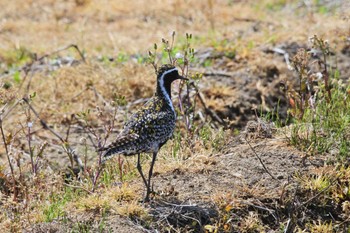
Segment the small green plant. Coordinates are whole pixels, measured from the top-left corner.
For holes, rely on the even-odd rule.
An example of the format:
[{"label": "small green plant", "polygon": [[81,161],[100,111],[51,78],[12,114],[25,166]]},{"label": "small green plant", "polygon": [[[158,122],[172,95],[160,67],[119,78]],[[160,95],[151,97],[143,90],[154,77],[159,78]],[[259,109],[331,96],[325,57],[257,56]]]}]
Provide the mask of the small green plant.
[{"label": "small green plant", "polygon": [[64,200],[55,200],[55,198],[54,197],[51,201],[51,203],[45,208],[43,212],[44,216],[44,221],[47,222],[51,222],[56,219],[56,220],[65,216],[67,215],[63,209],[65,202]]},{"label": "small green plant", "polygon": [[269,2],[266,4],[266,8],[270,11],[279,11],[281,10],[286,6],[287,2],[286,0],[276,0]]},{"label": "small green plant", "polygon": [[76,222],[73,226],[71,232],[74,233],[88,233],[92,231],[93,230],[91,224],[92,223],[80,222]]},{"label": "small green plant", "polygon": [[[98,160],[96,165],[91,167],[86,167],[86,162],[84,167],[82,177],[86,180],[90,190],[93,192],[95,191],[98,185],[102,183],[105,186],[109,186],[115,176],[119,173],[120,179],[123,180],[124,174],[123,164],[123,160],[119,156],[118,164],[118,168],[110,166],[103,170],[102,157],[103,152],[98,150],[106,144],[108,138],[111,134],[115,124],[115,119],[119,106],[124,106],[126,103],[125,97],[116,94],[110,106],[114,106],[114,111],[108,115],[111,120],[104,125],[103,124],[104,134],[102,137],[95,127],[95,123],[94,119],[101,117],[103,117],[105,113],[97,106],[96,111],[92,111],[88,109],[77,114],[77,117],[80,121],[84,129],[93,145],[98,153]],[[83,141],[84,142],[85,148],[84,160],[86,160],[88,148],[85,137]]]},{"label": "small green plant", "polygon": [[211,67],[213,63],[212,59],[207,59],[203,62],[203,66],[206,67]]},{"label": "small green plant", "polygon": [[349,86],[343,83],[339,76],[339,72],[336,68],[332,68],[329,63],[330,59],[330,47],[328,42],[314,35],[310,40],[312,45],[310,52],[303,49],[298,51],[297,55],[292,59],[292,65],[295,71],[298,75],[298,89],[288,88],[287,93],[290,105],[289,112],[295,122],[290,134],[289,141],[294,145],[310,154],[326,153],[331,150],[341,157],[348,156],[350,145],[350,135],[348,134],[350,127],[350,119]]},{"label": "small green plant", "polygon": [[214,129],[207,124],[200,128],[198,133],[199,135],[200,140],[201,140],[206,148],[210,148],[214,150],[214,151],[218,151],[222,148],[225,141],[224,139],[225,135],[225,131],[222,129],[216,130],[218,129]]},{"label": "small green plant", "polygon": [[129,58],[127,54],[120,52],[117,56],[117,62],[122,63],[123,63],[127,62]]},{"label": "small green plant", "polygon": [[35,54],[28,49],[24,47],[20,46],[20,47],[13,50],[8,51],[4,53],[3,54],[5,63],[6,63],[9,68],[14,68],[22,65],[32,60],[35,56]]}]

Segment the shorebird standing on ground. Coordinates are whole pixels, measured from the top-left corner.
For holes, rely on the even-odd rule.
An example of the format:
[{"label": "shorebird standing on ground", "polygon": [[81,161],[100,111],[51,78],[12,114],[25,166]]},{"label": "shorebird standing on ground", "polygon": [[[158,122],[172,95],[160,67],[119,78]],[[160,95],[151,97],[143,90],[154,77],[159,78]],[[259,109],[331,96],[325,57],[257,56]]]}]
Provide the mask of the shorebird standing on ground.
[{"label": "shorebird standing on ground", "polygon": [[[132,115],[130,119],[125,125],[122,131],[117,137],[113,143],[106,147],[101,149],[104,151],[103,156],[103,161],[109,159],[115,155],[122,154],[126,156],[134,155],[138,155],[137,164],[137,168],[141,176],[146,187],[146,193],[144,201],[148,203],[151,190],[151,179],[153,171],[153,167],[156,160],[157,154],[160,149],[172,136],[175,128],[176,118],[176,113],[171,98],[171,83],[178,79],[189,80],[179,75],[178,70],[175,66],[167,64],[160,67],[157,73],[157,86],[155,94],[142,108]],[[152,158],[147,181],[142,171],[140,160],[140,153],[152,153]]]}]

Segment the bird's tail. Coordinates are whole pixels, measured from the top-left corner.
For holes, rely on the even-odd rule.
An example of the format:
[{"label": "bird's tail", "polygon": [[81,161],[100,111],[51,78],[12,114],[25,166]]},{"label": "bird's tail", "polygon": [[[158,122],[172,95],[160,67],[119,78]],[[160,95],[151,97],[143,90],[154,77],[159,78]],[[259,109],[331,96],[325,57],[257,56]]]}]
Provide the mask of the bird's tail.
[{"label": "bird's tail", "polygon": [[116,155],[120,154],[118,150],[118,148],[109,147],[103,148],[98,151],[103,151],[102,156],[102,160],[103,164],[106,160],[108,160],[112,158]]},{"label": "bird's tail", "polygon": [[109,159],[113,158],[114,156],[119,154],[128,155],[132,155],[137,153],[137,150],[135,145],[134,140],[138,138],[138,134],[131,134],[121,137],[120,136],[117,140],[106,147],[99,149],[99,151],[103,151],[102,157],[102,161],[104,162]]}]

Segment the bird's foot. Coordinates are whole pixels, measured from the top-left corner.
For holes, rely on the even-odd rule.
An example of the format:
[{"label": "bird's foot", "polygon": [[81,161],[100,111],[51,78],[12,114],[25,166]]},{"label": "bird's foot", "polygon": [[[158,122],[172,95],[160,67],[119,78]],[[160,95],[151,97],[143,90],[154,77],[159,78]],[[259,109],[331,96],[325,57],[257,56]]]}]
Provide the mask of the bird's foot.
[{"label": "bird's foot", "polygon": [[142,200],[139,202],[146,203],[150,203],[152,201],[156,194],[153,190],[153,188],[151,192],[150,190],[148,193],[147,192],[143,200]]}]

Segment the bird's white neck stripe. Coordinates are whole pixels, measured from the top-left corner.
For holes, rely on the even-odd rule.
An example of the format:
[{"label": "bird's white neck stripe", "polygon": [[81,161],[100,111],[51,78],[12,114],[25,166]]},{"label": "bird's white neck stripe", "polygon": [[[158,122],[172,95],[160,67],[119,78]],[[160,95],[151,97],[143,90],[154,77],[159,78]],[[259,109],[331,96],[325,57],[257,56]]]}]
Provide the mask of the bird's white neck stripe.
[{"label": "bird's white neck stripe", "polygon": [[162,92],[167,102],[171,108],[175,115],[175,112],[171,99],[169,95],[165,89],[164,84],[164,76],[172,72],[177,71],[179,70],[177,68],[173,68],[173,69],[167,71],[163,73],[161,77],[159,79],[159,85]]}]

